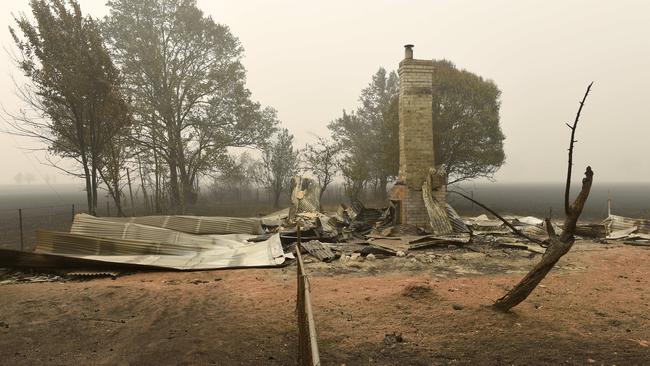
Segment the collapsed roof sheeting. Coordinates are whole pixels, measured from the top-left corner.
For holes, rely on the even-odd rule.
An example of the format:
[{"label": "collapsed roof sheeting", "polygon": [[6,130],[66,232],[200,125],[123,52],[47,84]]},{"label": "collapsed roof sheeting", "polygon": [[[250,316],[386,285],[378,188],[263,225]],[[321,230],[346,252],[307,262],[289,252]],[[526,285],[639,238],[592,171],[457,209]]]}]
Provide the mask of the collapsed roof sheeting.
[{"label": "collapsed roof sheeting", "polygon": [[[121,222],[106,218],[100,218],[85,214],[77,214],[70,229],[70,233],[88,236],[124,240],[138,240],[162,244],[168,246],[174,246],[195,251],[203,249],[213,249],[216,247],[225,247],[236,248],[242,246],[241,237],[242,234],[229,234],[229,236],[217,235],[195,235],[158,227],[140,224],[125,222]],[[230,238],[235,240],[228,240],[225,238]],[[249,236],[245,238],[253,237]]]},{"label": "collapsed roof sheeting", "polygon": [[120,269],[131,270],[138,269],[140,270],[145,269],[160,270],[165,268],[125,263],[109,263],[82,258],[69,257],[61,255],[56,255],[5,249],[0,249],[0,266],[7,267],[49,269],[73,268],[78,269]]},{"label": "collapsed roof sheeting", "polygon": [[218,217],[214,216],[144,216],[140,217],[118,218],[115,217],[105,218],[103,220],[125,223],[133,223],[169,229],[186,233],[195,234],[222,234],[241,233],[258,235],[263,233],[262,220],[257,218]]},{"label": "collapsed roof sheeting", "polygon": [[45,254],[100,262],[182,270],[200,270],[249,267],[278,266],[282,264],[285,259],[279,235],[274,235],[267,240],[255,243],[248,243],[240,237],[228,235],[224,238],[213,237],[214,244],[211,248],[201,247],[192,247],[178,243],[174,245],[152,241],[108,238],[68,233],[45,231],[38,231],[36,253]]},{"label": "collapsed roof sheeting", "polygon": [[433,179],[436,173],[434,169],[430,169],[429,175],[424,183],[422,187],[423,200],[429,217],[429,223],[434,234],[441,235],[453,233],[453,228],[451,224],[447,213],[447,209],[445,204],[436,200],[432,193],[434,189]]},{"label": "collapsed roof sheeting", "polygon": [[481,229],[495,229],[503,226],[503,221],[496,219],[490,219],[486,214],[482,214],[475,217],[467,217],[463,219],[465,224],[472,227],[476,229],[480,228]]},{"label": "collapsed roof sheeting", "polygon": [[37,231],[37,245],[35,251],[41,256],[26,258],[28,262],[32,260],[48,265],[55,263],[80,262],[100,267],[128,265],[143,268],[186,270],[201,270],[227,268],[275,266],[281,265],[285,259],[279,235],[275,234],[265,240],[252,243],[247,241],[256,236],[249,234],[203,235],[190,234],[164,228],[110,219],[94,217],[86,214],[77,214],[74,220],[69,233],[46,231]]},{"label": "collapsed roof sheeting", "polygon": [[381,248],[393,253],[394,254],[399,251],[406,252],[410,250],[439,245],[460,244],[458,245],[468,244],[472,237],[468,234],[458,234],[456,235],[446,235],[442,236],[432,235],[421,235],[417,236],[407,235],[396,237],[369,236],[369,240],[368,243],[372,246]]},{"label": "collapsed roof sheeting", "polygon": [[278,226],[282,225],[289,216],[290,208],[287,208],[280,210],[267,215],[260,218],[263,225],[268,226]]},{"label": "collapsed roof sheeting", "polygon": [[453,229],[453,233],[471,233],[471,230],[465,224],[462,219],[449,203],[446,203],[446,210],[449,221]]},{"label": "collapsed roof sheeting", "polygon": [[637,219],[614,215],[609,215],[603,222],[606,228],[607,233],[611,235],[611,233],[636,227],[636,230],[632,231],[641,234],[650,234],[650,220],[646,219]]}]

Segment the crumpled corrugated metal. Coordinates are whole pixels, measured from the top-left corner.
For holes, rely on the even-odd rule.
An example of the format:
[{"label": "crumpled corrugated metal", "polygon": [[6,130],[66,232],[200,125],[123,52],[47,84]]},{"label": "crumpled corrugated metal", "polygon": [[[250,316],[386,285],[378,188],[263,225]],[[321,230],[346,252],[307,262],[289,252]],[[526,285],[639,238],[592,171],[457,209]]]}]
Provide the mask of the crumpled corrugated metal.
[{"label": "crumpled corrugated metal", "polygon": [[195,234],[229,234],[236,233],[253,234],[258,235],[263,233],[262,220],[258,218],[220,217],[216,216],[176,216],[147,216],[120,218],[116,217],[104,218],[105,220],[119,222],[127,222],[169,229],[186,233]]},{"label": "crumpled corrugated metal", "polygon": [[429,221],[433,234],[442,235],[453,233],[453,229],[450,223],[447,213],[446,205],[436,200],[432,193],[435,188],[434,183],[438,181],[436,177],[438,173],[435,169],[431,168],[428,176],[422,187],[423,198],[429,217]]},{"label": "crumpled corrugated metal", "polygon": [[615,215],[609,215],[602,223],[606,226],[606,231],[608,235],[614,232],[629,229],[635,227],[637,229],[630,233],[646,234],[650,234],[650,220],[645,219],[631,218]]},{"label": "crumpled corrugated metal", "polygon": [[124,264],[181,270],[202,270],[228,268],[276,266],[283,264],[285,259],[280,239],[278,234],[271,236],[268,240],[254,243],[250,243],[228,234],[223,238],[212,238],[214,245],[210,247],[192,247],[179,243],[173,244],[142,240],[118,239],[68,233],[45,231],[38,231],[36,253],[62,256],[106,263]]}]

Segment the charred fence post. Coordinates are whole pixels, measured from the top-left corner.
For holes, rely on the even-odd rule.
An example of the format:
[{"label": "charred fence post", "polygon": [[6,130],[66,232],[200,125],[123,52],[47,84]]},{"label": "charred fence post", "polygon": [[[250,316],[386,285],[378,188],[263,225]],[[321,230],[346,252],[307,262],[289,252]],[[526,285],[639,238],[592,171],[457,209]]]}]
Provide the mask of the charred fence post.
[{"label": "charred fence post", "polygon": [[298,354],[298,365],[303,366],[320,366],[320,360],[315,325],[310,298],[310,287],[301,255],[301,236],[300,225],[297,223],[297,241],[295,250],[297,267],[297,310],[298,340],[299,353]]}]

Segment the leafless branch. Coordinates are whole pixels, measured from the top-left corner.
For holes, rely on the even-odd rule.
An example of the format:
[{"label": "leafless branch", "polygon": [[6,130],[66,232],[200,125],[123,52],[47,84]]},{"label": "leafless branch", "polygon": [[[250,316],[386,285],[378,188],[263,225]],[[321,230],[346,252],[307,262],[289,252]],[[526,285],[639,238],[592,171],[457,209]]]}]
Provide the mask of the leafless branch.
[{"label": "leafless branch", "polygon": [[573,126],[568,125],[571,130],[570,143],[568,153],[568,162],[567,177],[565,189],[565,198],[564,202],[565,208],[565,214],[569,216],[569,199],[571,182],[572,164],[573,166],[572,159],[573,151],[574,147],[574,143],[578,141],[575,140],[575,134],[580,116],[585,103],[587,97],[594,82],[591,82],[588,86],[581,102],[574,121]]}]

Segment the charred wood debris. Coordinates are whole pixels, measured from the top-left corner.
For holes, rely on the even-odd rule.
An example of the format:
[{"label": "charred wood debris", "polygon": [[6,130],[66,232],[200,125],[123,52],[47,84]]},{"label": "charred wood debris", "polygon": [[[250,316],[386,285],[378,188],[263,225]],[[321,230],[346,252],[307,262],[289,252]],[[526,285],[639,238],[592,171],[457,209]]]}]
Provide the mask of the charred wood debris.
[{"label": "charred wood debris", "polygon": [[[293,181],[290,207],[262,217],[253,218],[197,217],[192,216],[113,218],[97,218],[83,214],[77,215],[69,233],[42,232],[35,253],[0,249],[0,284],[27,282],[43,282],[67,280],[86,280],[102,277],[116,278],[119,274],[141,270],[197,270],[191,267],[163,266],[144,265],[135,262],[121,263],[124,254],[148,254],[154,245],[156,253],[181,250],[184,254],[201,255],[206,247],[235,245],[244,249],[258,244],[267,247],[275,256],[271,262],[244,261],[235,263],[234,267],[281,266],[289,264],[295,250],[300,226],[301,253],[306,255],[306,262],[352,262],[395,257],[429,255],[432,250],[454,250],[472,252],[502,251],[518,257],[526,253],[528,257],[544,254],[549,240],[546,226],[549,221],[556,233],[562,230],[558,223],[529,216],[509,216],[489,217],[485,214],[474,217],[462,217],[447,203],[433,202],[437,209],[429,211],[431,224],[427,228],[397,223],[397,209],[389,202],[385,208],[368,208],[360,200],[353,200],[349,206],[340,204],[335,212],[321,212],[318,186],[312,179],[297,177]],[[578,224],[575,237],[605,243],[610,241],[637,246],[650,246],[650,220],[628,218],[611,214],[602,222]],[[86,246],[84,239],[87,234],[95,246],[106,240],[107,246],[98,248]],[[88,251],[95,253],[105,252],[106,256],[97,261],[85,256]],[[139,240],[136,245],[130,241],[149,237],[150,243]],[[216,262],[214,268],[233,267]],[[215,233],[241,235],[235,238]],[[114,254],[118,259],[109,263]],[[67,236],[75,236],[69,243]],[[277,252],[273,248],[276,241]]]},{"label": "charred wood debris", "polygon": [[[446,249],[462,249],[481,252],[481,248],[528,251],[531,257],[545,252],[548,237],[545,220],[530,216],[504,216],[499,219],[491,218],[484,214],[474,217],[461,218],[449,204],[445,204],[444,217],[430,217],[432,223],[444,221],[453,228],[450,233],[435,233],[435,229],[397,223],[396,209],[390,201],[385,208],[368,208],[360,200],[353,200],[349,206],[340,204],[335,212],[319,212],[318,187],[312,179],[296,178],[293,187],[291,207],[263,217],[262,224],[267,233],[252,240],[264,240],[275,233],[279,233],[285,253],[294,252],[298,238],[297,227],[300,226],[301,252],[314,258],[310,261],[330,262],[335,261],[359,261],[379,259],[394,256],[402,257],[417,254],[419,250]],[[621,220],[616,220],[616,225],[608,225],[614,215],[602,222],[578,225],[577,238],[589,239],[605,243],[607,239],[615,239],[608,232],[610,226],[620,230],[611,234],[621,236]],[[641,233],[629,237],[642,240],[636,244],[644,245],[643,238],[650,238]],[[562,230],[558,223],[552,223],[556,232]],[[430,215],[441,212],[431,210]],[[633,232],[628,227],[626,232]]]}]

